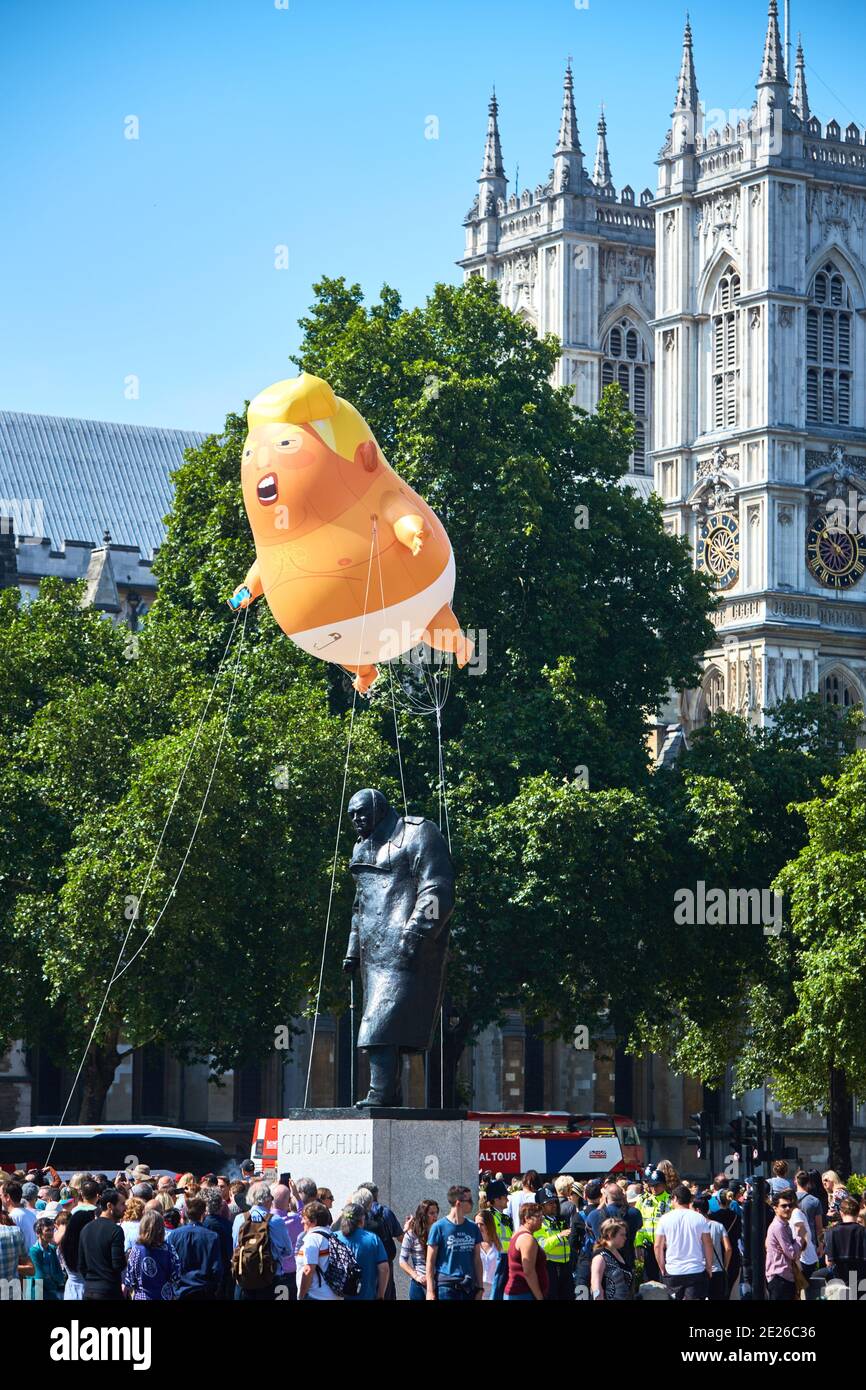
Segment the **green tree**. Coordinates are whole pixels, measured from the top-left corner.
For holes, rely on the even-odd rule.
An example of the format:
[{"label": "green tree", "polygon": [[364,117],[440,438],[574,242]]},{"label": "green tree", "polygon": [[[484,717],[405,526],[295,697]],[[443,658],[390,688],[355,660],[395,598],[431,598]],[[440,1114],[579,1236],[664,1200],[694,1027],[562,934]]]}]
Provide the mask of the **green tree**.
[{"label": "green tree", "polygon": [[644,794],[623,789],[588,791],[577,781],[561,781],[546,773],[523,780],[518,795],[478,820],[461,820],[464,870],[461,880],[460,924],[456,936],[460,969],[452,970],[450,989],[458,1016],[470,1020],[469,1035],[500,1019],[504,1002],[523,1007],[529,1017],[553,1035],[570,1037],[578,1023],[596,1031],[600,1022],[626,1037],[637,1009],[648,1006],[655,986],[652,949],[645,934],[642,906],[646,886],[664,853],[662,820]]},{"label": "green tree", "polygon": [[[709,585],[694,571],[686,545],[663,532],[658,502],[647,504],[621,483],[634,430],[619,388],[610,389],[593,417],[574,410],[568,388],[555,389],[550,380],[560,350],[555,338],[538,339],[530,326],[499,304],[495,286],[476,277],[460,288],[438,284],[423,307],[404,312],[394,291],[385,287],[379,303],[366,310],[358,287],[327,279],[318,284],[297,364],[323,377],[363,412],[396,470],[426,497],[448,527],[457,563],[455,609],[465,628],[486,634],[487,666],[483,676],[455,675],[442,724],[454,777],[475,786],[479,806],[515,795],[521,778],[549,770],[570,777],[576,765],[588,766],[592,786],[639,785],[646,776],[645,720],[672,684],[686,684],[696,677],[695,657],[711,639]],[[412,795],[421,798],[431,783],[418,780],[420,768],[439,767],[430,727],[409,719],[400,732],[406,743]],[[391,718],[385,682],[372,706]]]},{"label": "green tree", "polygon": [[[653,779],[651,802],[664,813],[666,855],[652,895],[658,940],[664,941],[668,964],[653,1011],[638,1018],[632,1045],[665,1053],[676,1070],[718,1085],[732,1059],[736,1059],[734,1086],[739,1092],[778,1075],[788,1045],[776,1024],[792,1010],[801,953],[792,949],[786,866],[804,851],[808,830],[795,804],[811,797],[820,806],[855,743],[861,716],[853,711],[842,715],[813,696],[775,706],[771,724],[757,729],[738,716],[718,713],[697,735],[674,769],[659,771]],[[775,924],[744,921],[716,925],[675,921],[674,894],[703,880],[708,889],[782,891],[786,918],[777,937]]]},{"label": "green tree", "polygon": [[[655,820],[638,798],[648,790],[644,720],[670,686],[695,679],[695,658],[711,638],[708,585],[693,570],[686,545],[664,533],[658,502],[646,504],[622,484],[633,426],[618,388],[607,392],[596,416],[574,411],[567,391],[550,385],[558,350],[498,304],[494,287],[474,280],[460,289],[438,285],[424,306],[407,313],[389,288],[369,310],[343,281],[322,281],[305,328],[300,364],[323,375],[365,413],[395,467],[430,500],[448,526],[458,563],[457,613],[487,641],[487,668],[453,674],[441,717],[445,785],[441,785],[437,720],[404,696],[405,670],[381,681],[368,702],[353,702],[345,674],[300,652],[279,630],[262,602],[248,614],[237,667],[231,654],[207,706],[233,620],[224,603],[254,557],[239,486],[243,417],[229,415],[224,432],[190,452],[175,476],[175,501],[157,563],[159,595],[129,661],[124,636],[78,606],[78,597],[49,587],[29,610],[6,597],[0,723],[10,741],[13,817],[2,867],[11,889],[0,928],[33,1013],[6,1002],[3,1031],[58,1036],[68,1061],[89,1035],[187,757],[189,770],[129,941],[145,947],[112,988],[91,1052],[82,1113],[96,1115],[116,1064],[118,1039],[167,1042],[181,1055],[214,1056],[217,1069],[267,1052],[275,1028],[303,1008],[317,979],[349,728],[354,736],[347,788],[378,783],[399,804],[398,725],[410,810],[435,815],[447,803],[460,879],[451,978],[462,1021],[449,1046],[450,1091],[459,1050],[472,1031],[515,1001],[569,1030],[595,999],[621,1005],[600,965],[572,990],[555,951],[544,951],[529,981],[515,981],[486,946],[508,918],[542,939],[559,934],[560,957],[577,961],[586,943],[584,915],[557,902],[559,863],[544,860],[544,833],[556,838],[558,856],[588,867],[606,833],[624,861],[628,836],[646,812],[643,846],[653,843]],[[339,1003],[346,991],[338,970],[349,904],[348,829],[342,833],[323,1006]],[[621,942],[627,916],[612,861],[602,848],[602,869],[589,877],[612,915],[592,914],[600,959]],[[510,869],[509,822],[533,848],[520,878]],[[173,886],[212,775],[207,800],[181,879]],[[584,767],[591,789],[557,790]],[[447,677],[426,671],[443,692]],[[168,905],[150,939],[155,912]]]},{"label": "green tree", "polygon": [[866,751],[849,756],[837,780],[827,779],[822,794],[792,808],[804,822],[808,838],[798,854],[780,872],[775,883],[789,904],[790,937],[773,943],[774,978],[752,992],[749,1014],[752,1032],[743,1067],[753,1076],[762,1063],[772,1075],[773,1091],[785,1108],[825,1108],[828,1117],[829,1165],[846,1175],[851,1172],[850,1097],[866,1093],[866,1012],[863,1008],[866,944]]},{"label": "green tree", "polygon": [[[331,712],[325,680],[287,679],[281,643],[238,639],[216,684],[206,668],[210,634],[186,644],[167,602],[161,619],[149,623],[128,659],[128,635],[80,606],[80,591],[49,583],[30,606],[4,593],[0,693],[4,803],[10,808],[0,838],[3,903],[0,934],[16,988],[4,991],[0,1025],[4,1037],[23,1036],[74,1067],[96,1027],[82,1079],[78,1117],[96,1121],[124,1051],[158,1040],[183,1059],[212,1058],[217,1073],[274,1046],[274,1028],[301,1013],[317,976],[343,776],[348,720]],[[351,766],[362,781],[383,780],[383,753],[371,724],[355,729]],[[350,899],[345,871],[338,876],[338,917],[345,917]],[[125,963],[101,1008],[122,944]],[[339,961],[342,941],[332,940],[332,961]],[[231,619],[227,609],[220,634],[224,644]],[[170,808],[173,812],[164,840],[159,840]],[[184,786],[173,804],[182,770]]]},{"label": "green tree", "polygon": [[[377,304],[365,307],[359,286],[323,279],[308,317],[297,365],[326,379],[364,413],[395,468],[430,501],[448,527],[458,565],[455,610],[465,627],[487,638],[487,670],[455,672],[441,720],[451,826],[460,879],[450,973],[451,1013],[461,1021],[445,1039],[449,1079],[467,1039],[516,1003],[566,1034],[602,999],[625,1027],[625,996],[643,973],[620,966],[613,982],[600,970],[609,950],[620,955],[626,920],[636,940],[639,894],[630,875],[614,882],[627,857],[622,828],[636,804],[616,788],[647,789],[646,718],[673,685],[688,684],[697,677],[696,655],[711,641],[709,585],[695,573],[686,544],[664,533],[658,501],[647,504],[622,483],[634,428],[619,388],[608,389],[595,416],[574,410],[568,390],[551,386],[560,345],[552,338],[539,339],[528,325],[499,304],[495,287],[475,278],[459,289],[437,285],[424,307],[407,312],[387,286]],[[439,760],[434,718],[423,719],[400,705],[397,720],[411,810],[436,815]],[[383,679],[367,710],[394,746],[390,685]],[[517,979],[511,967],[515,935],[529,926],[538,960]],[[545,862],[545,835],[564,819],[575,837]],[[581,960],[581,986],[570,985],[561,962]],[[561,903],[555,885],[560,872],[568,877],[569,901]],[[648,806],[645,837],[634,844],[651,843],[656,822]],[[603,906],[587,916],[588,893]],[[605,848],[605,816],[616,861]],[[576,777],[575,791],[551,793]],[[589,923],[595,932],[595,950],[587,947]],[[588,873],[586,893],[577,889],[581,873]]]}]

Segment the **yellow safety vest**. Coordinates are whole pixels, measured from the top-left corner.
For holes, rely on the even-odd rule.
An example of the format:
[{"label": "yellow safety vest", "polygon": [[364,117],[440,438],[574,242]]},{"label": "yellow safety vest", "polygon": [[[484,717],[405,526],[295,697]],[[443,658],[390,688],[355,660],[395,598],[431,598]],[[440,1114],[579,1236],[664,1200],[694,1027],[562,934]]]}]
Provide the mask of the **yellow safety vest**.
[{"label": "yellow safety vest", "polygon": [[571,1252],[568,1229],[556,1223],[555,1219],[550,1217],[544,1217],[541,1228],[535,1232],[535,1237],[550,1262],[558,1264],[568,1263],[571,1258]]},{"label": "yellow safety vest", "polygon": [[636,1233],[634,1245],[636,1249],[653,1244],[656,1232],[656,1227],[661,1216],[671,1209],[671,1200],[668,1193],[648,1194],[638,1199],[635,1205],[643,1220],[643,1227]]},{"label": "yellow safety vest", "polygon": [[493,1219],[503,1252],[507,1252],[513,1235],[511,1227],[503,1218],[504,1214],[494,1207],[492,1209]]}]

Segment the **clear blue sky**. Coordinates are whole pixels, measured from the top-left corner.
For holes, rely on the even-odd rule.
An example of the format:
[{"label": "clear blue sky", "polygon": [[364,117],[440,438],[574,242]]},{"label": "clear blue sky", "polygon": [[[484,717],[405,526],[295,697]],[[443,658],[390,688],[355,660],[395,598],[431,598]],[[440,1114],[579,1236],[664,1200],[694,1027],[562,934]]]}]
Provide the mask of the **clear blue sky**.
[{"label": "clear blue sky", "polygon": [[[506,172],[530,188],[547,176],[558,126],[564,59],[572,54],[579,123],[590,172],[599,102],[605,100],[614,182],[651,187],[674,95],[685,5],[678,0],[591,0],[585,9],[568,0],[474,4],[469,0],[284,0],[175,0],[3,0],[0,36],[0,169],[4,207],[0,231],[3,319],[2,408],[210,430],[266,384],[294,371],[287,359],[298,343],[297,319],[310,303],[312,282],[323,273],[359,280],[370,297],[387,279],[410,305],[421,301],[435,280],[460,278],[453,259],[462,253],[462,219],[476,189],[491,83],[496,83]],[[821,119],[866,122],[866,22],[862,0],[793,0],[792,39],[803,30],[811,105]],[[748,108],[753,97],[766,23],[765,0],[691,1],[697,75],[706,108]],[[274,269],[276,245],[288,246],[289,270]],[[140,120],[140,139],[123,138],[128,115]],[[125,378],[139,377],[140,399],[125,399]],[[439,139],[425,139],[425,120],[438,117]]]}]

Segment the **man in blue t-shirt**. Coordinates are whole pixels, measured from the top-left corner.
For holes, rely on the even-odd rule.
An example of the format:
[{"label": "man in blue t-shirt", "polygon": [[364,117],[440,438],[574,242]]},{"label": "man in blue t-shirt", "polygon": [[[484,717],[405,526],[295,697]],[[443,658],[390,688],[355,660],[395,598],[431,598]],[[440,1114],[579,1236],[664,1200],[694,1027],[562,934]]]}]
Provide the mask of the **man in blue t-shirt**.
[{"label": "man in blue t-shirt", "polygon": [[361,1271],[361,1287],[356,1295],[344,1295],[344,1301],[371,1301],[384,1299],[391,1268],[384,1245],[378,1235],[364,1229],[366,1214],[364,1206],[359,1203],[350,1203],[341,1214],[336,1237],[351,1248]]},{"label": "man in blue t-shirt", "polygon": [[368,1231],[377,1234],[384,1246],[389,1264],[389,1279],[385,1294],[385,1301],[393,1301],[397,1298],[393,1272],[393,1263],[396,1257],[398,1246],[396,1242],[402,1242],[403,1228],[390,1207],[378,1201],[379,1188],[372,1180],[362,1182],[354,1198],[358,1198],[361,1189],[365,1189],[371,1194],[372,1202],[365,1206],[366,1216],[365,1226]]},{"label": "man in blue t-shirt", "polygon": [[448,1190],[449,1215],[434,1223],[428,1234],[427,1249],[427,1300],[452,1301],[482,1300],[483,1295],[483,1277],[480,1247],[482,1237],[478,1226],[467,1218],[467,1211],[472,1210],[473,1200],[471,1189],[461,1186],[453,1186]]}]

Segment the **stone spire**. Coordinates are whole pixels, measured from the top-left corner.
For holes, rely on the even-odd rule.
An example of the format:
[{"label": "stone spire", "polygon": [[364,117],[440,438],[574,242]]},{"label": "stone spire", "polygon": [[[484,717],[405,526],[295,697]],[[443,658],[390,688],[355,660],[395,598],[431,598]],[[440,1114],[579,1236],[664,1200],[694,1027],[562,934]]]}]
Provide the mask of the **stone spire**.
[{"label": "stone spire", "polygon": [[758,85],[771,84],[787,84],[784,57],[778,22],[778,11],[777,0],[770,0],[769,4],[768,25],[762,66]]},{"label": "stone spire", "polygon": [[[670,148],[674,157],[688,160],[694,152],[700,117],[700,108],[694,62],[690,21],[687,12],[684,29],[681,65],[678,78],[675,105],[672,115],[670,138]],[[691,177],[695,172],[691,164],[679,167],[679,178]]]},{"label": "stone spire", "polygon": [[571,62],[569,58],[565,74],[562,110],[558,140],[555,154],[576,154],[582,157],[577,120],[574,102],[573,81]]},{"label": "stone spire", "polygon": [[811,115],[806,84],[804,55],[799,33],[795,70],[795,79],[791,104],[796,114],[804,124],[809,120]]},{"label": "stone spire", "polygon": [[505,174],[502,157],[498,124],[498,105],[494,89],[491,96],[488,111],[488,123],[484,154],[480,178],[484,179],[491,178],[504,178]]},{"label": "stone spire", "polygon": [[[481,171],[478,181],[479,189],[476,201],[468,217],[495,218],[498,200],[507,198],[507,180],[503,163],[498,124],[498,106],[494,88],[489,102],[487,131]],[[488,233],[495,244],[496,234],[492,222]]]},{"label": "stone spire", "polygon": [[693,60],[692,35],[688,14],[687,13],[684,32],[682,59],[678,82],[675,106],[675,112],[686,111],[693,113],[696,117],[698,110],[698,91]]},{"label": "stone spire", "polygon": [[606,124],[603,103],[597,129],[597,143],[593,178],[593,182],[599,190],[612,195],[614,191],[611,175],[606,136]]},{"label": "stone spire", "polygon": [[562,111],[557,144],[554,154],[554,192],[583,193],[586,177],[575,109],[571,63],[569,57],[564,83]]}]

